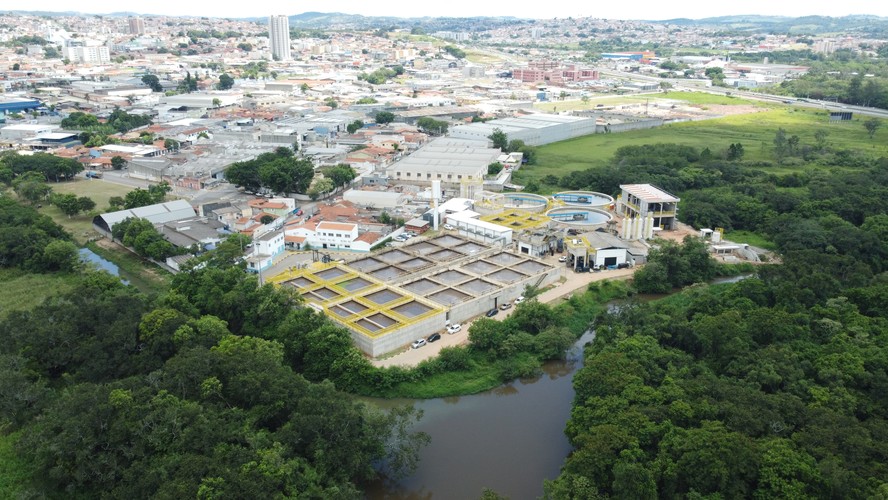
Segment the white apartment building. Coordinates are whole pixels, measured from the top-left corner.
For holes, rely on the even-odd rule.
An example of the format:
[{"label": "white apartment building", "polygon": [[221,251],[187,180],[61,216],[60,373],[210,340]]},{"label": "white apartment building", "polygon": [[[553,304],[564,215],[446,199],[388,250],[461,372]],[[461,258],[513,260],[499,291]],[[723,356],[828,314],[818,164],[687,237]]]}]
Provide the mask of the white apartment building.
[{"label": "white apartment building", "polygon": [[63,56],[73,63],[108,63],[111,61],[109,47],[98,45],[82,46],[84,45],[75,45],[73,46],[67,46],[63,47]]},{"label": "white apartment building", "polygon": [[269,17],[269,37],[271,53],[274,58],[282,61],[291,59],[290,45],[289,20],[286,15],[273,15]]}]

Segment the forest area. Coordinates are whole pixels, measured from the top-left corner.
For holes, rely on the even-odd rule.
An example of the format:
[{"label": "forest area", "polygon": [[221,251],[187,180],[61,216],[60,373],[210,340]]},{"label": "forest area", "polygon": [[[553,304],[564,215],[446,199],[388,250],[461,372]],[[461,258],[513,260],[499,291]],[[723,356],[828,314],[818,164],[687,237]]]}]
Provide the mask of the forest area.
[{"label": "forest area", "polygon": [[[585,350],[585,366],[574,379],[576,397],[566,432],[574,448],[558,479],[546,483],[546,496],[553,499],[610,498],[884,498],[888,493],[888,405],[888,218],[883,202],[888,184],[888,159],[856,154],[819,156],[819,165],[780,174],[742,168],[724,157],[705,159],[699,150],[679,146],[663,145],[621,149],[608,167],[579,172],[569,177],[585,186],[622,182],[652,181],[682,195],[681,219],[697,227],[720,227],[754,232],[770,241],[783,263],[760,267],[756,275],[732,285],[692,286],[681,293],[653,303],[636,302],[595,320],[596,338]],[[666,245],[651,254],[651,262],[635,274],[636,289],[661,293],[694,280],[681,278],[701,267],[683,258],[681,247]]]}]

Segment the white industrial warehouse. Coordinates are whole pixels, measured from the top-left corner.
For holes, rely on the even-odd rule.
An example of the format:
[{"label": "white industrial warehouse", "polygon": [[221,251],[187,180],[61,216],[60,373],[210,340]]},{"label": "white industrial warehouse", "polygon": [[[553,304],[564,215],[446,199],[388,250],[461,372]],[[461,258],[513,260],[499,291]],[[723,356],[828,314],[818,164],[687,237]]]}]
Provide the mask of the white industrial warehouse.
[{"label": "white industrial warehouse", "polygon": [[539,113],[518,117],[492,120],[487,122],[469,124],[452,128],[449,134],[450,138],[489,142],[489,137],[498,129],[505,133],[509,140],[520,140],[531,146],[538,146],[596,133],[596,119],[592,117],[565,116]]}]

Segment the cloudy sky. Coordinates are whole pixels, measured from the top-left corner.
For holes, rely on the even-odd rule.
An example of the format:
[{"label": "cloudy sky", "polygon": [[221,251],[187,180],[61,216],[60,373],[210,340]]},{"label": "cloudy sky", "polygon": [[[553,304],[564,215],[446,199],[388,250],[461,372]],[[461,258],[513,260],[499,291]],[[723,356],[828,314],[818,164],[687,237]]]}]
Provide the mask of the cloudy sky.
[{"label": "cloudy sky", "polygon": [[368,15],[386,15],[404,17],[439,16],[457,17],[503,15],[527,18],[545,19],[571,17],[592,17],[614,19],[642,19],[655,20],[681,17],[696,18],[725,15],[750,14],[793,16],[814,15],[841,16],[852,14],[867,14],[888,16],[888,1],[866,0],[807,0],[749,0],[733,2],[723,2],[716,0],[636,0],[623,2],[615,1],[566,0],[561,2],[523,1],[514,2],[466,0],[433,1],[377,0],[335,0],[323,3],[316,3],[270,0],[256,4],[233,0],[214,2],[183,2],[179,0],[154,0],[136,3],[116,0],[91,0],[87,2],[72,2],[68,0],[33,0],[17,3],[4,1],[4,8],[50,11],[77,11],[94,14],[128,11],[148,14],[227,17],[262,17],[272,14],[294,15],[307,11],[332,12]]}]

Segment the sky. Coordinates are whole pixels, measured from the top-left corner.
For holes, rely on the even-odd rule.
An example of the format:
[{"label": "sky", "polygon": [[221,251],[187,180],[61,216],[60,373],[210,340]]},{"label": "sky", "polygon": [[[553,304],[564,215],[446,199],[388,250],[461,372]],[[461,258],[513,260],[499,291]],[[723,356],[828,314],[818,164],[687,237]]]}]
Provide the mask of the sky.
[{"label": "sky", "polygon": [[[524,18],[544,19],[574,17],[657,20],[683,17],[696,19],[715,16],[756,14],[790,16],[821,15],[837,17],[853,14],[868,14],[888,17],[888,1],[868,0],[746,0],[739,2],[725,2],[717,0],[644,0],[614,1],[566,0],[558,2],[529,1],[427,0],[336,0],[320,3],[267,0],[258,5],[236,0],[226,0],[211,3],[212,9],[207,2],[183,2],[179,0],[152,0],[148,2],[121,2],[117,0],[91,0],[87,2],[72,2],[68,0],[32,0],[16,4],[14,8],[40,11],[78,11],[91,14],[131,11],[144,14],[221,17],[263,17],[273,14],[296,15],[307,11],[332,12],[370,16],[384,15],[402,17],[444,16],[455,17],[506,15]],[[5,1],[6,5],[0,9],[14,7]]]}]

